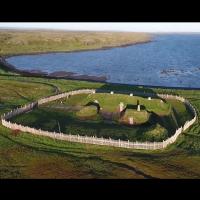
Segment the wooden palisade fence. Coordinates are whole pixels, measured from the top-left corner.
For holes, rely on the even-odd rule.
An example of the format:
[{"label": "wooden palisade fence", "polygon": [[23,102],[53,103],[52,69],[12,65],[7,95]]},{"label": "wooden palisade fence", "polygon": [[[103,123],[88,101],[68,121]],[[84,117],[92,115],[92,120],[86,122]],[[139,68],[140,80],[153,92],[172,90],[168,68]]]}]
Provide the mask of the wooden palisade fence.
[{"label": "wooden palisade fence", "polygon": [[[13,130],[19,130],[25,132],[31,133],[37,135],[46,136],[52,138],[73,142],[86,143],[90,144],[103,145],[119,147],[127,148],[140,149],[145,149],[149,150],[162,149],[175,142],[178,136],[195,122],[197,118],[197,114],[195,108],[191,105],[189,101],[182,97],[173,95],[163,94],[156,94],[158,96],[164,99],[176,99],[186,104],[194,115],[193,119],[185,122],[184,126],[177,129],[174,135],[167,139],[161,142],[135,142],[125,141],[110,139],[101,138],[85,136],[66,134],[54,132],[45,131],[40,129],[37,129],[10,122],[9,119],[20,114],[30,111],[39,105],[52,101],[62,98],[67,97],[70,95],[80,94],[87,93],[94,93],[97,91],[93,89],[80,89],[82,90],[77,90],[63,93],[49,97],[43,98],[35,102],[30,103],[19,108],[17,108],[9,112],[2,115],[1,118],[2,125]],[[148,93],[147,96],[155,96],[155,94]],[[137,95],[145,93],[138,93],[137,91]]]}]

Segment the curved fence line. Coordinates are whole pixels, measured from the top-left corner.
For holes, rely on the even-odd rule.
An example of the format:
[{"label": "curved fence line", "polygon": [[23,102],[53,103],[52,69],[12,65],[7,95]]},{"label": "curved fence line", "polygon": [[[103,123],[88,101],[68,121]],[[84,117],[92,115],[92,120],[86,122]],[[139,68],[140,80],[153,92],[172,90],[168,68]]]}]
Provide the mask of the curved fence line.
[{"label": "curved fence line", "polygon": [[[187,129],[196,121],[197,117],[197,113],[195,109],[188,100],[180,96],[171,95],[165,94],[155,94],[160,97],[164,99],[175,99],[180,101],[186,104],[195,117],[191,120],[185,122],[184,126],[177,129],[174,135],[167,139],[160,142],[137,142],[124,141],[111,139],[100,138],[93,136],[94,137],[76,135],[66,134],[54,132],[45,131],[40,129],[37,129],[10,122],[9,119],[20,114],[30,111],[39,105],[65,97],[69,97],[70,95],[81,94],[85,93],[86,94],[94,93],[97,91],[94,89],[80,89],[82,90],[77,90],[63,93],[49,97],[43,98],[35,102],[30,103],[19,108],[17,108],[9,112],[2,115],[1,118],[2,125],[13,130],[19,130],[23,132],[28,132],[37,135],[47,136],[47,137],[73,142],[86,143],[90,144],[103,145],[119,147],[127,148],[140,149],[147,149],[149,150],[162,149],[175,142],[177,138],[181,133]],[[148,93],[148,96],[156,96],[152,93]],[[137,95],[144,93],[137,92]]]}]

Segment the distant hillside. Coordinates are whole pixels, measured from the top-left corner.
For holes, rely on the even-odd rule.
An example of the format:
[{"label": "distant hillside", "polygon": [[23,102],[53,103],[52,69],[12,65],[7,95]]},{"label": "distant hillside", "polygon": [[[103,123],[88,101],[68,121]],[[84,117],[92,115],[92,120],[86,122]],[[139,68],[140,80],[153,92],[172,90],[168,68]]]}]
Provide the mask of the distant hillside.
[{"label": "distant hillside", "polygon": [[58,31],[41,31],[37,30],[33,31],[29,30],[0,30],[0,55],[8,55],[28,53],[65,51],[71,51],[87,49],[97,49],[107,47],[111,47],[131,44],[138,43],[147,42],[151,40],[150,34],[142,33],[118,32],[92,32]]}]

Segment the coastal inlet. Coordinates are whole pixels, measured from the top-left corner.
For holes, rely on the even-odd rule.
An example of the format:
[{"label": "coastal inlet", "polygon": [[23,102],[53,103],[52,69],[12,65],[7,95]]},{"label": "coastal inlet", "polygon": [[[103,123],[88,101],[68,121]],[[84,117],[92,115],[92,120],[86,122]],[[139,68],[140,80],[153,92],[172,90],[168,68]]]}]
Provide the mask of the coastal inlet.
[{"label": "coastal inlet", "polygon": [[89,80],[104,81],[115,83],[120,83],[142,85],[147,85],[175,87],[185,87],[200,88],[200,83],[199,79],[200,73],[200,34],[164,34],[160,35],[156,34],[151,42],[123,47],[119,47],[110,49],[64,53],[52,53],[33,55],[24,55],[9,57],[5,60],[10,64],[14,65],[17,69],[27,71],[34,73],[43,73],[49,76]]}]

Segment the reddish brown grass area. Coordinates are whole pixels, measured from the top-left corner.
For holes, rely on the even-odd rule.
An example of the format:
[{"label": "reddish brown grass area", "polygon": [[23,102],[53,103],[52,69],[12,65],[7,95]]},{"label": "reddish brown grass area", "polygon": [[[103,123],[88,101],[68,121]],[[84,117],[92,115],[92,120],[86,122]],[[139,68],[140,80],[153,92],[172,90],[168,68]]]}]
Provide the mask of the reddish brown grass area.
[{"label": "reddish brown grass area", "polygon": [[20,135],[20,130],[16,129],[14,130],[12,130],[11,134],[16,137]]}]

